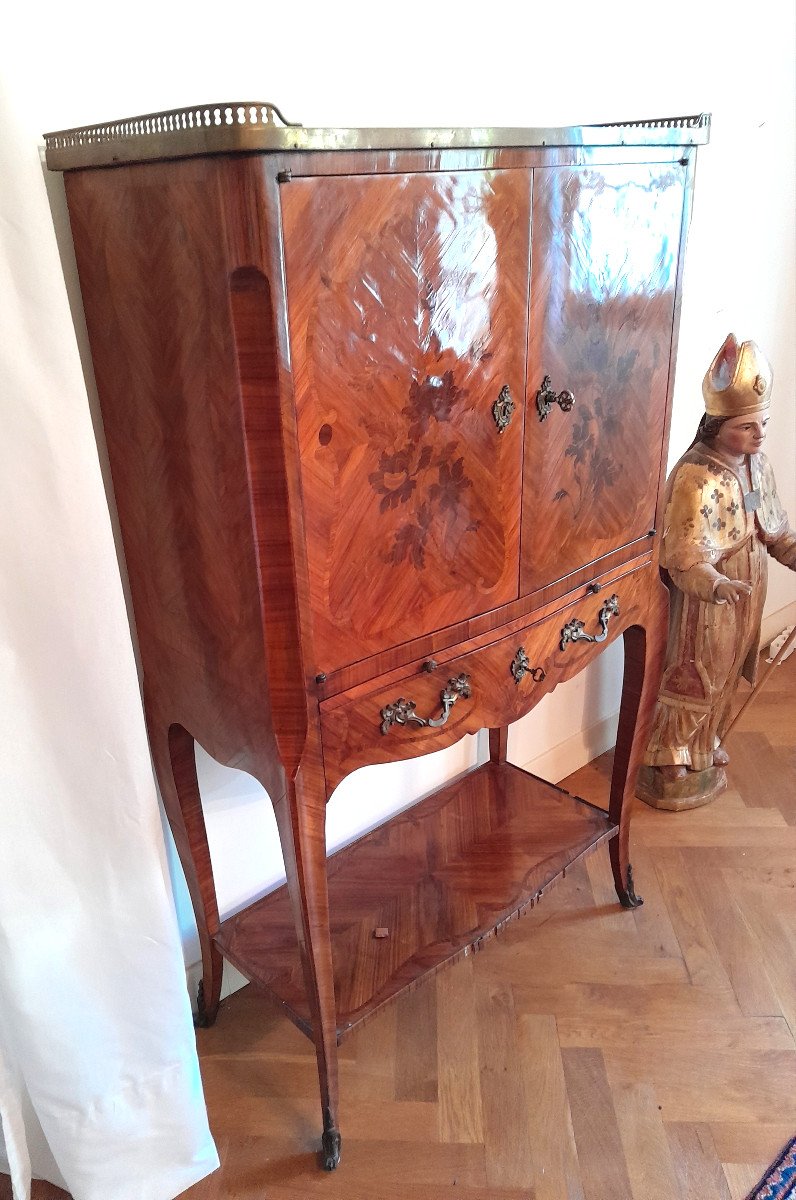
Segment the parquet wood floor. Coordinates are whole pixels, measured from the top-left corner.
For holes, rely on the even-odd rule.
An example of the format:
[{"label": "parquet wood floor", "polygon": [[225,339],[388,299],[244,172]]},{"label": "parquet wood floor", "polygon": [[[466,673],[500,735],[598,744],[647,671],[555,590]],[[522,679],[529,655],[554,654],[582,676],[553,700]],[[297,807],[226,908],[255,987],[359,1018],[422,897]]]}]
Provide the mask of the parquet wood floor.
[{"label": "parquet wood floor", "polygon": [[[345,1041],[341,1049],[342,1163],[332,1175],[317,1170],[319,1123],[316,1070],[311,1044],[278,1011],[247,988],[224,1001],[217,1026],[198,1035],[210,1119],[224,1164],[219,1172],[183,1194],[188,1200],[476,1200],[741,1200],[796,1129],[796,655],[778,669],[731,739],[730,790],[710,806],[681,815],[656,812],[639,803],[633,826],[633,873],[646,904],[634,912],[621,911],[614,896],[606,848],[580,865],[533,910],[478,953],[426,982]],[[566,780],[569,790],[598,802],[607,799],[608,755]],[[54,1200],[64,1194],[41,1185],[33,1200]]]}]

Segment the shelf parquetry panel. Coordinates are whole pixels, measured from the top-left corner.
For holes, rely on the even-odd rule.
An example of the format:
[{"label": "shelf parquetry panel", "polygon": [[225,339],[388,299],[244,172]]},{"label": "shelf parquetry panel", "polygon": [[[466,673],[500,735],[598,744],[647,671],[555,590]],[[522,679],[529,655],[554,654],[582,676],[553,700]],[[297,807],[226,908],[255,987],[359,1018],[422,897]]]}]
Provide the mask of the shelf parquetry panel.
[{"label": "shelf parquetry panel", "polygon": [[[486,763],[386,823],[328,859],[331,936],[335,968],[338,1036],[344,1035],[423,976],[460,957],[530,906],[572,863],[612,835],[616,828],[601,810],[509,764]],[[309,1033],[311,1025],[287,888],[283,887],[223,923],[215,940],[223,954],[256,984],[274,995],[300,1027]]]}]

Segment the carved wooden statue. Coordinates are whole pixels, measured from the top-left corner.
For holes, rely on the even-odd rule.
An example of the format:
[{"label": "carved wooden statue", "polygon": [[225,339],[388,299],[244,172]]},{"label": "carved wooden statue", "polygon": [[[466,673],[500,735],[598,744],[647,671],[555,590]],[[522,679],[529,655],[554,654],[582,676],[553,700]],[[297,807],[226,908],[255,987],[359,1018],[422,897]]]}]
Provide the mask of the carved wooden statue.
[{"label": "carved wooden statue", "polygon": [[796,570],[796,536],[779,501],[771,465],[761,452],[769,416],[772,367],[752,340],[740,345],[730,333],[714,359],[702,383],[706,409],[693,444],[676,465],[667,484],[661,565],[667,570],[671,596],[670,625],[666,661],[650,739],[638,783],[638,796],[657,808],[682,809],[705,804],[727,787],[723,766],[730,760],[721,740],[730,721],[733,696],[739,677],[755,682],[761,619],[767,584],[767,553]]}]

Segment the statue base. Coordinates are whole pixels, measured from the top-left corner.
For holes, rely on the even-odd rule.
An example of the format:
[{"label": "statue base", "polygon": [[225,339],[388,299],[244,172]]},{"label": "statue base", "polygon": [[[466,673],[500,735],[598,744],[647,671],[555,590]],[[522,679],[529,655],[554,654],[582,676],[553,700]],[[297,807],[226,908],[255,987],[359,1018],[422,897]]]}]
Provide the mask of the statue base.
[{"label": "statue base", "polygon": [[681,811],[696,808],[709,803],[727,789],[727,777],[723,768],[714,766],[701,771],[688,771],[684,778],[672,782],[666,781],[660,771],[653,767],[642,766],[637,777],[636,796],[651,807],[668,811]]}]

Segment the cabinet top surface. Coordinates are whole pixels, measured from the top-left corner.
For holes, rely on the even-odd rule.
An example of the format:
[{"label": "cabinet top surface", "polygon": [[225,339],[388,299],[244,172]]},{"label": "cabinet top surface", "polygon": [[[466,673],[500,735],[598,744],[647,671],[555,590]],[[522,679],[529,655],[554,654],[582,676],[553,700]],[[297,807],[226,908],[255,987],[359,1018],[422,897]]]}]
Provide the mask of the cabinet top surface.
[{"label": "cabinet top surface", "polygon": [[686,146],[707,143],[710,131],[710,114],[611,123],[544,128],[439,127],[435,128],[315,128],[287,122],[277,107],[267,102],[239,101],[175,109],[44,134],[47,166],[56,171],[207,154],[238,152],[263,152],[497,148],[501,147]]}]

